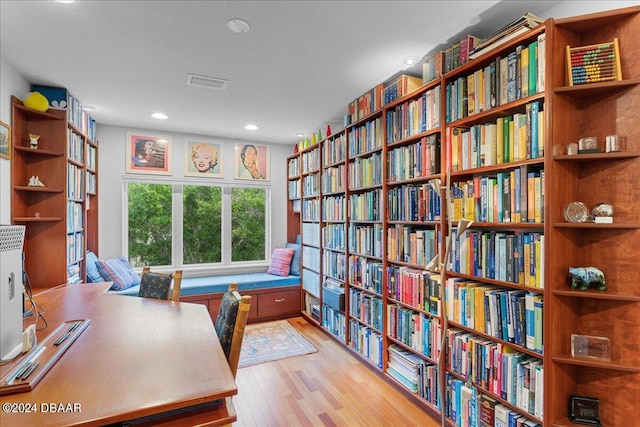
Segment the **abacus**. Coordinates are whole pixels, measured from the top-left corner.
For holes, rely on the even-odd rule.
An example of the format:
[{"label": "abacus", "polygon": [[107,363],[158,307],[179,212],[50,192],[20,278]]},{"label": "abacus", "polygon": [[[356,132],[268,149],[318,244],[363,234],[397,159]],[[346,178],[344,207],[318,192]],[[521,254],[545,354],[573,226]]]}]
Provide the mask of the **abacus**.
[{"label": "abacus", "polygon": [[569,86],[581,84],[609,81],[622,80],[618,40],[616,37],[612,42],[591,45],[572,48],[567,44],[566,48]]}]

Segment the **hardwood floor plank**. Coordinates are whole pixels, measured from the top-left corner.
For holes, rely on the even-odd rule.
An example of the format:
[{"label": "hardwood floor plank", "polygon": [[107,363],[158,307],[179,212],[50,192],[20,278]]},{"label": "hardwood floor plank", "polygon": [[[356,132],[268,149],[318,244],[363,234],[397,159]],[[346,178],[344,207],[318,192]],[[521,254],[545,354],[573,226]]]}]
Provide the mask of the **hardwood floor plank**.
[{"label": "hardwood floor plank", "polygon": [[239,369],[236,377],[239,393],[233,398],[238,418],[235,427],[291,427],[317,426],[338,427],[418,425],[425,427],[436,427],[440,425],[439,418],[417,404],[409,393],[402,392],[396,386],[366,365],[365,361],[324,332],[301,317],[288,319],[318,350],[318,352]]}]

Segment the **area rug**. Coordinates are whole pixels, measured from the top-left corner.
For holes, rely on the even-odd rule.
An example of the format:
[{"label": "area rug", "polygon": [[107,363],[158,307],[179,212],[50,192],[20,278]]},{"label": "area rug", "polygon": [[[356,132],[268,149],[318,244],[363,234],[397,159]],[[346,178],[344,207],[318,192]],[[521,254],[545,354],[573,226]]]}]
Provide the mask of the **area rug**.
[{"label": "area rug", "polygon": [[317,352],[317,349],[306,339],[299,333],[297,329],[286,320],[277,321],[246,325],[243,340],[239,364],[240,368],[291,357]]}]

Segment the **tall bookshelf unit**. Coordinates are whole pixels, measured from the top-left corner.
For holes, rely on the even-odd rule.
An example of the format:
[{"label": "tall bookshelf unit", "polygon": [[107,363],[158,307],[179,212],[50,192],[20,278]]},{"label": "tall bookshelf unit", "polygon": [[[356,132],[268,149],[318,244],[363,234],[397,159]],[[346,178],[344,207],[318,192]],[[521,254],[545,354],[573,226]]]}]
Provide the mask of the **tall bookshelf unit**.
[{"label": "tall bookshelf unit", "polygon": [[[319,202],[321,238],[315,253],[305,255],[321,259],[311,286],[323,289],[312,297],[321,309],[313,313],[303,304],[303,315],[323,328],[400,388],[405,388],[428,410],[445,419],[448,426],[466,425],[462,418],[469,413],[538,425],[570,427],[569,402],[572,395],[599,399],[603,425],[626,425],[633,419],[640,374],[637,337],[640,332],[640,292],[637,285],[640,227],[638,172],[640,164],[640,70],[640,6],[558,20],[550,20],[378,109],[359,116],[339,134],[347,148],[345,159],[332,157],[332,141],[323,139],[320,180],[330,182],[338,169],[346,165],[346,189],[323,185],[319,195],[307,196]],[[569,86],[566,59],[567,47],[596,45],[618,39],[623,79]],[[562,215],[566,204],[580,200],[590,207],[602,201],[614,205],[614,223],[568,223]],[[571,334],[607,337],[611,342],[611,361],[571,357]],[[566,146],[586,136],[597,136],[603,150],[606,135],[617,135],[623,140],[620,152],[567,155]],[[605,273],[607,290],[571,290],[568,268],[595,266]],[[336,306],[334,293],[326,291],[327,285],[344,288],[344,309]],[[363,146],[372,128],[381,130],[382,139]],[[338,200],[346,199],[346,217],[342,218]],[[458,235],[463,221],[472,221],[471,226]],[[433,261],[445,267],[433,273]],[[303,241],[307,222],[303,210]]]},{"label": "tall bookshelf unit", "polygon": [[[26,225],[25,250],[25,269],[34,288],[49,288],[65,283],[86,282],[85,255],[87,250],[98,251],[97,147],[95,136],[95,124],[78,109],[71,106],[65,110],[49,109],[46,113],[26,108],[19,99],[12,97],[12,128],[13,150],[11,174],[12,178],[12,223]],[[29,144],[29,134],[40,135],[37,149],[31,148]],[[45,186],[28,185],[32,176],[37,176]],[[72,104],[78,101],[69,96]]]},{"label": "tall bookshelf unit", "polygon": [[[640,129],[638,122],[640,109],[640,7],[633,7],[554,21],[550,48],[559,57],[551,60],[550,125],[551,150],[547,153],[549,166],[547,224],[549,268],[545,304],[546,321],[545,364],[547,378],[545,423],[554,426],[573,426],[567,416],[567,403],[572,395],[599,398],[601,423],[607,427],[637,424],[637,397],[640,381],[639,343],[640,327],[640,288],[637,283],[640,253],[640,213],[638,209],[640,197]],[[621,60],[622,80],[591,83],[569,86],[566,74],[566,62],[560,58],[566,46],[577,47],[610,42],[618,38]],[[583,201],[589,209],[598,202],[612,203],[614,209],[613,224],[568,223],[563,220],[563,206],[574,201]],[[571,334],[607,337],[611,344],[611,361],[571,358]],[[569,288],[568,267],[598,267],[605,275],[606,291],[591,290],[585,291],[573,290]],[[566,144],[587,136],[597,136],[603,154],[566,155]],[[606,135],[618,135],[627,139],[620,152],[604,153],[604,142]]]}]

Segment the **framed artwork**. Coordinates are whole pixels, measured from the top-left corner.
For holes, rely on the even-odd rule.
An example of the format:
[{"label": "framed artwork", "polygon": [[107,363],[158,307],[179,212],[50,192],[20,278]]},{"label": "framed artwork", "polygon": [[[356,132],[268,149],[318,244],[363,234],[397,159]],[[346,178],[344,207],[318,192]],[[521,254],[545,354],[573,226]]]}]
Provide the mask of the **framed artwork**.
[{"label": "framed artwork", "polygon": [[188,141],[184,157],[184,175],[188,176],[210,178],[223,178],[223,162],[224,158],[223,145],[219,143]]},{"label": "framed artwork", "polygon": [[171,152],[172,142],[170,138],[166,136],[153,136],[137,134],[127,134],[127,160],[126,173],[132,173],[170,175],[172,174]]},{"label": "framed artwork", "polygon": [[11,149],[11,141],[10,126],[0,120],[0,158],[10,159]]},{"label": "framed artwork", "polygon": [[245,144],[236,143],[234,149],[234,178],[248,180],[269,180],[269,167],[270,163],[269,152],[269,147],[262,145],[257,145],[249,143]]}]

